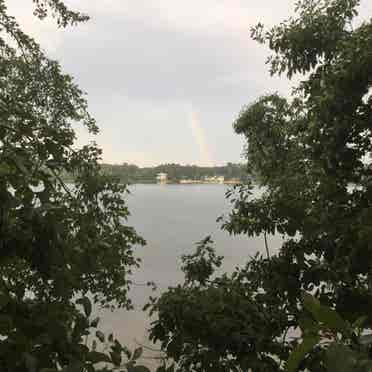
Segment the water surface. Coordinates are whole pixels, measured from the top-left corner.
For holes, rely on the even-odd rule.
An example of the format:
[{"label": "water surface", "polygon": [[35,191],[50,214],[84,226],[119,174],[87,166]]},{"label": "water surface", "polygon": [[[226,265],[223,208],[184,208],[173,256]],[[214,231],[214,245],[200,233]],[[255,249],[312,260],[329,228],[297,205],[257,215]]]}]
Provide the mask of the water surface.
[{"label": "water surface", "polygon": [[[155,281],[160,291],[183,280],[183,276],[180,267],[180,256],[194,251],[196,243],[211,234],[217,253],[225,257],[222,271],[232,271],[236,266],[241,265],[257,252],[265,253],[264,241],[262,237],[252,238],[245,236],[231,236],[226,232],[221,230],[216,220],[221,215],[229,211],[231,206],[224,196],[228,186],[222,185],[201,184],[199,185],[134,185],[130,187],[131,194],[126,198],[132,215],[129,219],[129,224],[135,227],[138,233],[146,239],[148,246],[136,250],[137,256],[141,257],[142,261],[141,268],[134,274],[134,279],[139,285],[134,287],[131,294],[136,310],[129,312],[120,309],[113,312],[106,311],[102,312],[102,324],[106,331],[113,331],[125,343],[131,345],[136,340],[142,343],[147,343],[147,332],[149,321],[141,309],[151,292],[148,288],[140,285],[148,281]],[[269,240],[270,249],[274,252],[280,243],[280,239],[272,236]]]}]

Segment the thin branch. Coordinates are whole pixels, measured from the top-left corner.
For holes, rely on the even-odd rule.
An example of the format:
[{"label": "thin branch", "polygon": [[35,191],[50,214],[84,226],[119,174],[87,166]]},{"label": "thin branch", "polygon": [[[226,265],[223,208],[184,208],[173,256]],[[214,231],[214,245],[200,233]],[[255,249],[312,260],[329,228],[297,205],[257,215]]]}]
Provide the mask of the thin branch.
[{"label": "thin branch", "polygon": [[[29,60],[27,57],[27,53],[25,52],[24,45],[27,43],[22,42],[18,35],[17,36],[17,32],[13,31],[7,24],[1,21],[0,20],[0,25],[4,27],[5,32],[11,35],[15,41],[19,48],[23,57],[27,64],[28,62],[29,64]],[[19,29],[17,24],[17,28],[16,31],[23,34]]]},{"label": "thin branch", "polygon": [[270,255],[267,239],[267,234],[265,230],[264,235],[265,248],[266,250],[267,258],[270,259]]},{"label": "thin branch", "polygon": [[57,173],[55,170],[48,166],[47,168],[52,172],[53,176],[57,179],[59,183],[67,194],[72,198],[73,196],[69,189],[68,188],[65,183]]},{"label": "thin branch", "polygon": [[135,339],[134,338],[134,342],[138,345],[142,347],[147,350],[155,352],[163,353],[165,352],[160,349],[156,349],[145,345],[141,343]]},{"label": "thin branch", "polygon": [[131,285],[141,287],[148,287],[150,286],[146,283],[142,283],[132,282]]}]

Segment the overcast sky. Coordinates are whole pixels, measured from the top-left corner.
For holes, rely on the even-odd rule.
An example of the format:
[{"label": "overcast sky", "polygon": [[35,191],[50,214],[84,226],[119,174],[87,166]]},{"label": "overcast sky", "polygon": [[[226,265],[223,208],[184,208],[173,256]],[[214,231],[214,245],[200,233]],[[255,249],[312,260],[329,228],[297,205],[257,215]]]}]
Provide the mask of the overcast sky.
[{"label": "overcast sky", "polygon": [[[66,71],[74,76],[81,88],[87,93],[91,112],[97,119],[101,132],[94,140],[104,149],[103,158],[105,162],[115,163],[130,162],[143,166],[169,162],[188,164],[211,165],[242,161],[243,139],[233,132],[232,125],[243,105],[250,103],[262,94],[275,91],[288,94],[291,84],[284,79],[270,78],[265,61],[268,54],[267,49],[250,40],[250,27],[260,21],[269,26],[277,23],[292,15],[294,0],[73,0],[65,2],[91,15],[91,20],[72,29],[58,30],[53,21],[42,22],[32,17],[31,0],[9,0],[9,9],[18,19],[26,31],[34,36],[52,58],[58,59]],[[363,15],[372,16],[372,4],[367,0],[361,2]],[[79,143],[83,144],[91,139],[84,130],[78,130]]]}]

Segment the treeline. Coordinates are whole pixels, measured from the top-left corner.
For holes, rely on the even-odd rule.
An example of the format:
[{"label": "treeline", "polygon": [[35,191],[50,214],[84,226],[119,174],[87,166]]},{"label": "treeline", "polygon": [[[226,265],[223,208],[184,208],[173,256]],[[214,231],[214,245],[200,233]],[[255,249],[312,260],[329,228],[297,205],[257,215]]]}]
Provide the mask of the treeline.
[{"label": "treeline", "polygon": [[102,168],[105,173],[119,178],[121,182],[128,183],[155,183],[157,174],[162,173],[167,173],[170,182],[177,182],[186,179],[201,180],[205,177],[224,176],[226,180],[238,179],[244,182],[247,176],[246,165],[240,164],[228,163],[224,166],[206,167],[193,165],[165,164],[153,167],[142,167],[132,164],[125,163],[121,165],[102,164]]}]

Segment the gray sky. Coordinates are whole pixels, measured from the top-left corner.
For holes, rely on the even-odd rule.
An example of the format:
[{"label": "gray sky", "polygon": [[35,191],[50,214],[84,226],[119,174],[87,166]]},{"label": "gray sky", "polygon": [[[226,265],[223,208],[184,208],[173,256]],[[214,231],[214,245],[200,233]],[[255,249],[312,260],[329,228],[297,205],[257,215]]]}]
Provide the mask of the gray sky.
[{"label": "gray sky", "polygon": [[[42,22],[32,17],[31,0],[10,0],[9,5],[10,12],[17,16],[24,29],[35,37],[51,57],[59,60],[66,71],[74,76],[81,88],[87,92],[91,111],[97,120],[102,132],[94,139],[103,149],[103,160],[112,163],[130,162],[143,166],[168,162],[209,165],[240,161],[244,141],[232,131],[232,123],[243,106],[265,93],[278,91],[286,95],[289,91],[290,83],[284,79],[270,78],[265,64],[268,50],[250,40],[250,27],[260,21],[269,26],[277,23],[292,15],[294,0],[72,0],[65,2],[89,14],[92,18],[89,22],[70,29],[59,30],[51,20]],[[80,145],[92,139],[85,131],[78,129]],[[362,6],[364,15],[372,16],[372,5],[364,0]]]}]

